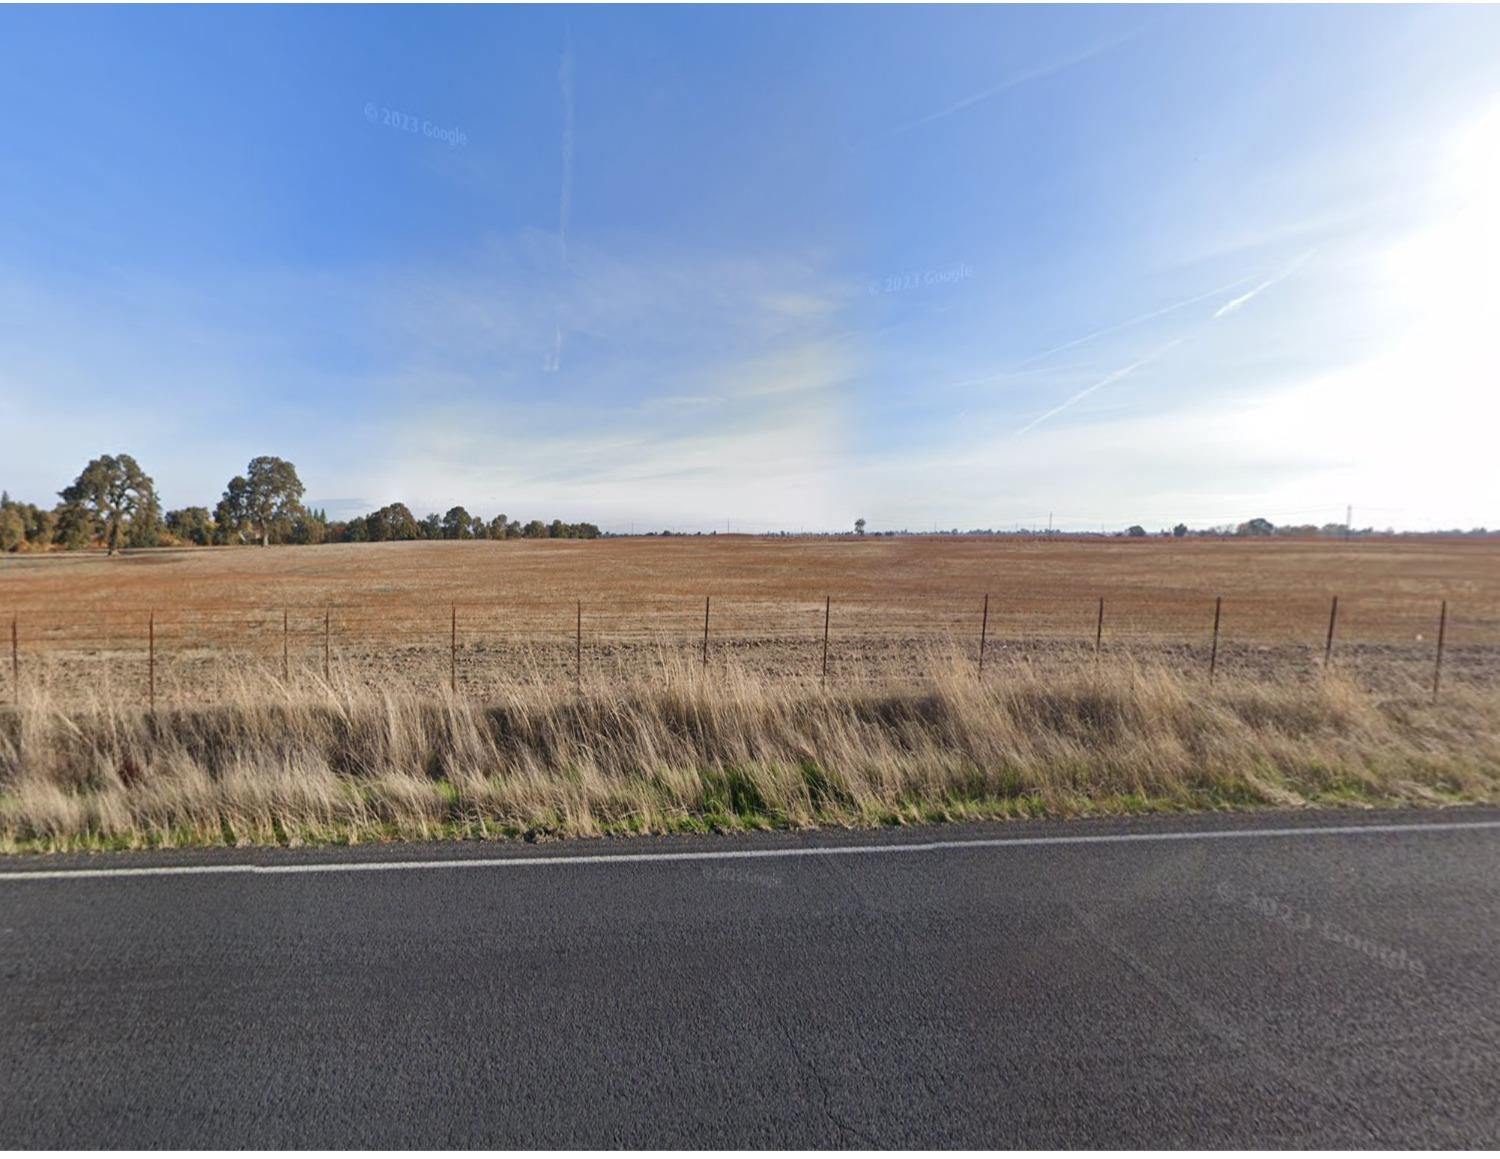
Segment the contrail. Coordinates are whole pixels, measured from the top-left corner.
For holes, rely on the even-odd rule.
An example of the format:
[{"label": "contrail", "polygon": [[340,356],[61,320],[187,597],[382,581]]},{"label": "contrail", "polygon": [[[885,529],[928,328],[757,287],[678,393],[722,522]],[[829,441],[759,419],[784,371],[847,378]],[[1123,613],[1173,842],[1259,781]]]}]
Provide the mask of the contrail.
[{"label": "contrail", "polygon": [[1173,340],[1154,352],[1121,369],[1116,370],[1097,382],[1083,389],[1014,432],[1012,438],[1019,437],[1037,426],[1067,409],[1098,390],[1126,377],[1141,367],[1154,361],[1169,350],[1183,342],[1183,337]]},{"label": "contrail", "polygon": [[1203,293],[1175,303],[1096,330],[1077,338],[1035,354],[1014,365],[1013,369],[1018,369],[1111,333],[1157,318],[1214,297],[1243,285],[1252,278],[1243,277]]},{"label": "contrail", "polygon": [[543,370],[547,373],[556,373],[560,368],[560,363],[563,341],[560,323],[555,329],[553,348],[544,360]]},{"label": "contrail", "polygon": [[1242,295],[1227,302],[1217,310],[1213,316],[1216,319],[1234,312],[1265,290],[1275,285],[1289,277],[1312,256],[1312,250],[1297,259],[1281,273],[1261,283]]},{"label": "contrail", "polygon": [[947,384],[945,389],[981,385],[1009,377],[1026,367],[1062,352],[1083,345],[1096,339],[1169,314],[1235,289],[1252,280],[1253,275],[1240,278],[1205,292],[1177,302],[1098,329],[1030,356],[1014,364],[1004,371],[989,376]]},{"label": "contrail", "polygon": [[[571,35],[567,34],[558,73],[558,81],[563,105],[562,176],[559,209],[559,249],[562,268],[566,271],[568,264],[567,239],[572,197],[574,138],[574,102],[573,59]],[[553,347],[544,359],[543,372],[554,373],[560,370],[563,341],[562,327],[559,322],[555,329]]]},{"label": "contrail", "polygon": [[566,41],[558,73],[558,80],[561,92],[564,118],[562,145],[562,181],[559,212],[559,238],[562,257],[565,265],[567,257],[567,235],[572,199],[574,138],[574,97],[572,44],[570,35]]},{"label": "contrail", "polygon": [[1041,79],[1071,67],[1118,46],[1126,37],[1121,38],[1094,45],[1074,53],[1022,71],[987,89],[977,92],[935,112],[898,126],[893,132],[898,134],[953,114],[1005,91],[1033,80]]},{"label": "contrail", "polygon": [[[1013,438],[1022,435],[1098,390],[1120,380],[1185,341],[1187,335],[1173,340],[1153,353],[1109,375],[1081,391],[1014,432]],[[1046,357],[1116,330],[1157,317],[1224,292],[1249,280],[1244,278],[1238,281],[1167,307],[1091,333],[1080,338],[1043,352],[1015,365],[1011,372]],[[1223,305],[1199,329],[1236,310],[1265,290],[1288,278],[1316,252],[1310,251],[1301,256],[1283,271]]]}]

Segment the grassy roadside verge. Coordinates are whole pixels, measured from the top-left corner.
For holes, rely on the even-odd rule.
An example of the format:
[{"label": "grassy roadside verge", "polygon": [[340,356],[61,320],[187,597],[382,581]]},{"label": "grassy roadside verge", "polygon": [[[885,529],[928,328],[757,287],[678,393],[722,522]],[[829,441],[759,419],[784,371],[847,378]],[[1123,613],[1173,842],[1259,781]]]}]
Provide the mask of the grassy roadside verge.
[{"label": "grassy roadside verge", "polygon": [[525,682],[480,702],[393,689],[380,694],[344,687],[287,688],[270,679],[249,680],[230,701],[211,707],[161,709],[155,714],[105,701],[63,708],[35,699],[0,717],[0,850],[9,852],[238,844],[317,844],[409,839],[530,837],[899,824],[955,820],[1336,805],[1436,805],[1500,801],[1500,694],[1453,688],[1436,705],[1416,688],[1406,695],[1371,694],[1333,673],[1311,681],[1216,683],[1122,660],[1062,672],[996,667],[980,682],[960,663],[921,686],[827,690],[776,684],[732,670],[708,678],[690,665],[581,692]]}]

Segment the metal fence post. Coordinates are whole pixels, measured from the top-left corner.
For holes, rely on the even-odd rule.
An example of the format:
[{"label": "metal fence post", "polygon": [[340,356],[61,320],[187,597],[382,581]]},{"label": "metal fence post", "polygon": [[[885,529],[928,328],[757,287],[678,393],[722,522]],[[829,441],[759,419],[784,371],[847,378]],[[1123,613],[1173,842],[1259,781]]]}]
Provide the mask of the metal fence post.
[{"label": "metal fence post", "polygon": [[1209,675],[1210,682],[1214,681],[1216,670],[1216,663],[1219,641],[1222,597],[1217,595],[1215,603],[1215,611]]},{"label": "metal fence post", "polygon": [[709,629],[710,601],[711,597],[705,596],[705,607],[703,637],[702,648],[702,664],[706,668],[708,663],[709,641]]},{"label": "metal fence post", "polygon": [[1098,609],[1096,631],[1095,653],[1094,651],[1096,662],[1099,658],[1102,644],[1102,630],[1104,615],[1104,598],[1100,597],[1098,601]]},{"label": "metal fence post", "polygon": [[154,609],[148,612],[148,703],[150,711],[154,714],[155,702],[155,656],[154,633]]},{"label": "metal fence post", "polygon": [[821,686],[826,687],[828,664],[829,629],[831,613],[831,596],[825,596],[825,621],[823,639],[821,680]]},{"label": "metal fence post", "polygon": [[283,613],[283,683],[289,682],[289,616],[288,611],[284,606]]},{"label": "metal fence post", "polygon": [[1438,699],[1444,650],[1446,621],[1446,598],[1441,603],[1439,628],[1436,649],[1435,667],[1433,683],[1433,696],[1434,702]]},{"label": "metal fence post", "polygon": [[987,592],[984,597],[978,659],[978,674],[982,676],[984,664],[987,628],[989,596]]},{"label": "metal fence post", "polygon": [[14,703],[19,707],[20,695],[18,638],[18,616],[13,616],[11,626],[12,691]]},{"label": "metal fence post", "polygon": [[456,603],[451,610],[450,651],[450,692],[456,693],[456,663],[457,653],[456,620]]},{"label": "metal fence post", "polygon": [[331,683],[330,654],[331,608],[325,606],[324,661],[324,671],[325,683]]},{"label": "metal fence post", "polygon": [[1334,595],[1332,599],[1328,629],[1325,647],[1324,665],[1326,669],[1331,662],[1331,655],[1334,643],[1338,609],[1338,596]]},{"label": "metal fence post", "polygon": [[581,600],[578,600],[576,611],[575,644],[575,689],[581,693]]}]

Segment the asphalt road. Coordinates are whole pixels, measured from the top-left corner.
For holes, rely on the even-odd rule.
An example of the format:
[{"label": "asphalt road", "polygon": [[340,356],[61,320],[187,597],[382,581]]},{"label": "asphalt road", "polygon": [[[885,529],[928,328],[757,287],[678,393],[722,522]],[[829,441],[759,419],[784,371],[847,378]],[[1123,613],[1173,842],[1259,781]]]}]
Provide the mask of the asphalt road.
[{"label": "asphalt road", "polygon": [[[1500,1135],[1500,811],[954,827],[885,833],[639,842],[7,860],[0,862],[0,1147],[705,1146],[1496,1146]],[[166,864],[196,872],[116,874]]]}]

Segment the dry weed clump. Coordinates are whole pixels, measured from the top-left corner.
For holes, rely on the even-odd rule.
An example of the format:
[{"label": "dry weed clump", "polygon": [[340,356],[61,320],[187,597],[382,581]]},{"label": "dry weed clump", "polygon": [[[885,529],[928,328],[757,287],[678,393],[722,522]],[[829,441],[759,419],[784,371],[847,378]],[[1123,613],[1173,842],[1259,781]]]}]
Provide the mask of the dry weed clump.
[{"label": "dry weed clump", "polygon": [[1500,697],[1484,690],[1454,689],[1438,704],[1420,693],[1375,695],[1332,672],[1309,682],[1205,681],[1122,658],[1060,671],[997,663],[980,679],[956,656],[923,683],[841,688],[772,681],[732,666],[709,674],[689,662],[669,662],[645,676],[620,671],[568,690],[540,678],[516,680],[477,700],[394,684],[376,692],[363,683],[283,683],[272,675],[244,676],[230,698],[214,707],[163,707],[154,714],[102,691],[89,703],[55,702],[39,691],[0,715],[0,848],[14,850],[558,835],[837,825],[1183,808],[1221,808],[1341,803],[1450,803],[1500,798]]}]

